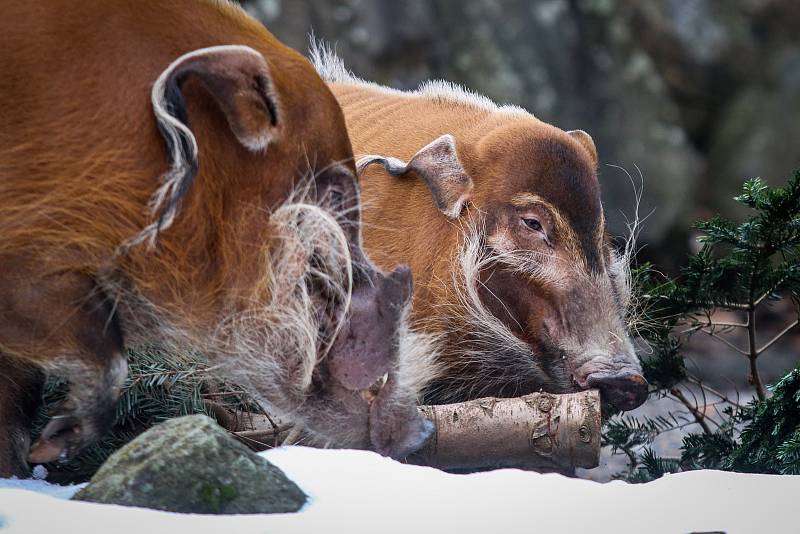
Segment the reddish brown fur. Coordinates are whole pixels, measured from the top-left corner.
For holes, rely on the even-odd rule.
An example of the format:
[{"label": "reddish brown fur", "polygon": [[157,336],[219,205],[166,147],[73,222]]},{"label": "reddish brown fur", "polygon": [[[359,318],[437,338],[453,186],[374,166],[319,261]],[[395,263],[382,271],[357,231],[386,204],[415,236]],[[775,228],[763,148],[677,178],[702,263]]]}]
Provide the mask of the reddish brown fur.
[{"label": "reddish brown fur", "polygon": [[[0,366],[11,368],[0,376],[0,415],[23,394],[13,394],[20,366],[30,363],[68,373],[72,395],[61,409],[65,418],[51,421],[56,438],[66,431],[75,443],[54,445],[46,434],[34,447],[34,459],[52,459],[60,450],[73,453],[108,427],[124,370],[121,349],[162,336],[169,342],[170,328],[180,329],[181,341],[202,345],[225,320],[269,300],[269,286],[264,277],[270,266],[271,237],[268,211],[286,201],[304,175],[320,173],[340,161],[343,171],[328,180],[339,180],[349,201],[356,202],[352,154],[341,112],[333,96],[306,60],[283,45],[239,8],[222,0],[34,0],[4,6],[0,32],[0,241]],[[178,56],[205,47],[233,44],[250,46],[266,59],[278,117],[276,139],[263,151],[248,150],[232,133],[252,128],[257,119],[240,115],[234,123],[210,87],[190,77],[181,89],[199,149],[199,172],[183,200],[174,223],[159,235],[154,249],[142,243],[120,254],[120,247],[153,221],[148,204],[170,162],[157,127],[150,98],[154,81]],[[360,280],[353,280],[354,302],[359,283],[370,288],[360,299],[363,308],[402,307],[403,292],[394,287],[411,284],[406,270],[384,278],[360,252],[360,230],[352,224],[344,226],[353,260],[360,262]],[[341,393],[320,401],[320,429],[337,429],[340,444],[369,447],[369,404],[358,410],[353,428],[335,423],[336,412],[360,399],[357,393],[335,385]],[[388,438],[381,441],[382,453],[401,455],[431,431],[414,417],[396,417],[391,424],[405,424],[409,435],[388,424],[382,428],[403,442],[402,449]],[[408,387],[396,396],[383,395],[397,413],[416,414]],[[0,441],[0,474],[16,470],[4,445]],[[403,322],[399,308],[390,319],[389,334],[394,336]],[[398,365],[383,359],[377,369],[391,377]],[[25,429],[27,410],[22,416],[0,422]],[[347,218],[357,224],[360,217],[357,204],[349,204]],[[286,404],[305,402],[293,397]],[[281,383],[268,385],[281,392]],[[155,316],[145,305],[157,307]]]},{"label": "reddish brown fur", "polygon": [[[41,270],[93,273],[110,259],[120,243],[139,232],[151,219],[146,205],[165,169],[166,156],[152,116],[149,89],[162,70],[181,54],[203,47],[235,43],[249,45],[267,58],[283,116],[282,139],[264,154],[254,154],[234,140],[224,118],[201,88],[190,81],[185,89],[188,111],[203,159],[201,171],[183,204],[182,213],[154,256],[144,249],[133,249],[126,268],[138,281],[153,280],[154,287],[141,287],[150,298],[194,315],[199,330],[209,327],[221,312],[219,295],[248,285],[248,281],[263,273],[263,265],[249,263],[248,244],[258,239],[262,224],[241,224],[254,219],[251,213],[279,203],[292,185],[288,182],[308,171],[304,160],[349,161],[351,154],[346,134],[309,137],[319,125],[329,125],[331,132],[344,131],[340,110],[305,59],[283,45],[239,9],[220,1],[181,0],[158,2],[86,0],[78,3],[60,0],[12,4],[5,9],[1,34],[0,93],[4,99],[0,133],[0,150],[4,155],[0,169],[1,228],[0,252],[6,259],[22,252],[29,257],[36,251]],[[129,53],[146,41],[146,53]],[[316,101],[312,107],[306,102],[312,92]],[[47,210],[35,208],[46,200]]]},{"label": "reddish brown fur", "polygon": [[[515,185],[506,179],[509,172],[534,168],[543,177],[552,176],[557,170],[558,160],[537,159],[535,153],[522,146],[536,140],[546,143],[557,140],[572,148],[584,169],[593,173],[594,163],[581,144],[562,130],[528,116],[504,115],[466,106],[387,95],[346,84],[332,84],[332,88],[344,110],[352,143],[357,157],[362,154],[388,154],[406,161],[420,148],[439,136],[450,133],[456,137],[460,161],[470,176],[478,176],[470,204],[478,210],[497,199],[512,197]],[[448,298],[443,292],[449,291],[440,281],[450,279],[451,259],[461,245],[458,233],[453,231],[453,222],[443,217],[431,200],[431,193],[422,181],[397,179],[376,168],[369,168],[360,180],[364,205],[364,241],[372,259],[379,265],[391,264],[402,257],[415,275],[414,315],[419,318],[434,315],[436,306]],[[595,204],[575,208],[592,210],[582,218],[592,234],[599,232],[598,221],[600,216],[599,189],[595,181]],[[403,121],[387,118],[403,114]]]}]

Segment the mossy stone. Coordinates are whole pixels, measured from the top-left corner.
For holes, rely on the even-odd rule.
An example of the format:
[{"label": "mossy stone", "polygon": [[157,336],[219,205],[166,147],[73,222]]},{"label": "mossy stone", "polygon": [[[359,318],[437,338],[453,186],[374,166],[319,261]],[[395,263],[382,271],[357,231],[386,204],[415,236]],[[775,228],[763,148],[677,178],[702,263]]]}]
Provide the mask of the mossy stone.
[{"label": "mossy stone", "polygon": [[85,487],[74,496],[75,500],[149,508],[184,513],[230,514],[283,513],[298,511],[306,503],[306,496],[282,471],[238,442],[210,418],[200,415],[193,415],[167,421],[150,429],[111,456]]}]

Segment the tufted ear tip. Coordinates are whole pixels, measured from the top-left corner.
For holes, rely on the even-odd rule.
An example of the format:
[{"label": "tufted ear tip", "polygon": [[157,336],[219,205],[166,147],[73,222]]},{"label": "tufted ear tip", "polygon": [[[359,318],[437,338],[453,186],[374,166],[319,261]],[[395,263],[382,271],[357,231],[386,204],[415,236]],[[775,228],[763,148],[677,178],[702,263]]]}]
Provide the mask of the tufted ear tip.
[{"label": "tufted ear tip", "polygon": [[174,219],[181,201],[197,173],[199,156],[197,140],[188,123],[189,119],[183,88],[187,80],[195,80],[203,86],[227,119],[232,134],[238,142],[252,152],[262,152],[280,132],[279,105],[272,83],[268,65],[264,56],[254,49],[244,45],[219,45],[190,51],[177,58],[155,80],[151,92],[151,104],[157,127],[166,146],[171,168],[161,177],[162,185],[152,197],[150,207],[157,220],[126,245],[130,246],[148,239],[152,243],[158,233],[169,227]]},{"label": "tufted ear tip", "polygon": [[152,93],[153,109],[162,131],[167,130],[175,124],[175,117],[169,116],[174,112],[181,122],[185,122],[186,111],[182,93],[182,86],[187,79],[195,79],[202,83],[226,117],[233,134],[242,145],[254,152],[264,151],[278,130],[278,103],[267,62],[261,54],[252,48],[241,45],[221,45],[196,50],[185,54],[173,62],[156,80]]}]

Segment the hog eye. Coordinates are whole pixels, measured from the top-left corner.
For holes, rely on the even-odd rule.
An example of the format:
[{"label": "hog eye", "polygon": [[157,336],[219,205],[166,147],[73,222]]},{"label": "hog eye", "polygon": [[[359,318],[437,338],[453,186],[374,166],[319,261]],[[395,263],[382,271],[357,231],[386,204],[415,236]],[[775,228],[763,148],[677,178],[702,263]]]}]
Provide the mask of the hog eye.
[{"label": "hog eye", "polygon": [[543,228],[541,224],[538,220],[529,218],[523,218],[524,224],[530,229],[537,232],[543,232]]}]

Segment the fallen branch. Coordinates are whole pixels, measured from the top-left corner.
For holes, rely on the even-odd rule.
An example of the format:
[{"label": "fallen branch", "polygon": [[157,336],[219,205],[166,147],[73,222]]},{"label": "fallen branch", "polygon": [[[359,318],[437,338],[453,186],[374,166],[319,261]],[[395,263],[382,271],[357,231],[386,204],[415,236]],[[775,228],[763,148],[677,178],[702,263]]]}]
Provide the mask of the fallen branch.
[{"label": "fallen branch", "polygon": [[[407,462],[450,470],[479,470],[504,467],[512,467],[545,471],[571,472],[575,467],[592,468],[598,465],[600,449],[600,397],[596,389],[572,394],[535,393],[515,398],[484,398],[456,404],[419,406],[420,413],[437,425],[436,432],[425,448],[409,458]],[[273,421],[265,415],[237,413],[214,403],[209,403],[218,420],[237,438],[252,449],[263,450],[280,445],[290,433],[292,426]]]},{"label": "fallen branch", "polygon": [[276,420],[265,412],[261,413],[254,413],[234,409],[218,402],[206,400],[205,404],[207,408],[221,426],[226,429],[236,438],[254,451],[261,451],[280,446],[294,428],[293,424],[286,424]]}]

